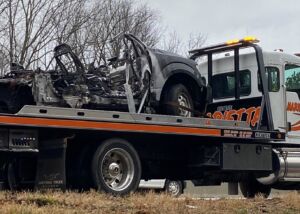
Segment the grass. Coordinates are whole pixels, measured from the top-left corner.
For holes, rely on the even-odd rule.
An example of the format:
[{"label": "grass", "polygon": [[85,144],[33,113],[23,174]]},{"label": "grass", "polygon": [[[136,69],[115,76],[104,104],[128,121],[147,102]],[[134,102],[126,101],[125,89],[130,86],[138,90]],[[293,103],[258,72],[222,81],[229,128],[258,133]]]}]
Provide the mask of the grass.
[{"label": "grass", "polygon": [[137,193],[124,197],[116,197],[92,191],[83,193],[69,192],[49,192],[45,193],[35,192],[20,192],[16,193],[8,192],[0,192],[0,213],[7,213],[11,214],[20,213],[24,214],[39,213],[128,213],[140,214],[163,213],[234,213],[242,214],[247,213],[300,213],[300,195],[296,192],[291,193],[270,199],[265,199],[261,197],[257,197],[254,199],[241,200],[235,199],[224,199],[214,200],[194,199],[187,197],[173,198],[164,194],[157,194],[150,192],[145,194],[141,193]]}]

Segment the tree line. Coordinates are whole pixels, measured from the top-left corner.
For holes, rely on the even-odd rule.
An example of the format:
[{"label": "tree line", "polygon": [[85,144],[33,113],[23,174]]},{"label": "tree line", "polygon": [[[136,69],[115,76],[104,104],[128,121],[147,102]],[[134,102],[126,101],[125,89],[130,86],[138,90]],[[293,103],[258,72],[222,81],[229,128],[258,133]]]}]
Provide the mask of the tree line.
[{"label": "tree line", "polygon": [[[22,65],[27,69],[39,67],[46,69],[49,65],[51,58],[53,49],[57,44],[65,43],[69,44],[86,66],[91,63],[100,64],[106,61],[106,57],[112,55],[118,47],[108,45],[110,40],[119,33],[126,32],[130,32],[138,37],[150,47],[159,47],[174,52],[179,52],[183,46],[183,42],[179,38],[178,33],[170,34],[167,38],[163,35],[165,27],[161,25],[161,19],[158,11],[152,9],[147,4],[143,4],[133,0],[23,0],[0,0],[0,72],[3,73],[9,70],[9,66],[11,62],[17,62]],[[197,46],[202,45],[205,39],[201,34],[190,37],[187,46]]]}]

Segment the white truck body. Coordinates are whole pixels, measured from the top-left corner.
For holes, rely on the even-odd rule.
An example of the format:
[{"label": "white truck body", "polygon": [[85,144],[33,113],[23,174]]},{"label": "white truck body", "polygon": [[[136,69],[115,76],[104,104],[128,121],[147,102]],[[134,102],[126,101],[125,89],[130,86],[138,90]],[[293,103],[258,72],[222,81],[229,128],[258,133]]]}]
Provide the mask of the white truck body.
[{"label": "white truck body", "polygon": [[[286,132],[286,142],[291,143],[299,143],[300,139],[300,98],[299,100],[300,92],[300,82],[296,80],[296,85],[293,86],[293,89],[289,88],[286,84],[287,79],[294,75],[300,75],[300,57],[280,52],[277,52],[263,52],[265,68],[272,72],[272,77],[269,77],[269,85],[272,83],[273,89],[269,91],[274,127],[274,129],[280,130],[282,132]],[[241,88],[246,87],[249,93],[242,95],[239,102],[249,99],[263,96],[259,88],[259,83],[257,63],[255,53],[240,54],[240,71],[245,71],[249,72],[245,76],[245,81],[241,80]],[[234,56],[225,56],[225,57],[213,60],[213,66],[214,74],[213,79],[218,75],[225,75],[234,72]],[[213,90],[214,96],[213,103],[218,104],[224,104],[224,108],[226,108],[226,103],[236,100],[234,96],[228,97],[223,97],[219,98]],[[207,63],[199,63],[199,69],[204,77],[207,78]],[[232,117],[226,116],[226,112],[234,110],[227,105],[227,109],[223,114],[223,119],[233,119]],[[252,127],[255,122],[255,111],[250,114],[251,119],[246,121],[249,123],[253,122]],[[227,87],[230,87],[230,78],[235,78],[232,76],[223,77],[223,80],[227,80]],[[215,119],[219,114],[207,114]],[[289,66],[295,66],[295,68],[289,69]],[[220,83],[220,85],[226,86],[226,83]],[[220,89],[225,90],[221,86]],[[217,87],[212,89],[217,89]]]}]

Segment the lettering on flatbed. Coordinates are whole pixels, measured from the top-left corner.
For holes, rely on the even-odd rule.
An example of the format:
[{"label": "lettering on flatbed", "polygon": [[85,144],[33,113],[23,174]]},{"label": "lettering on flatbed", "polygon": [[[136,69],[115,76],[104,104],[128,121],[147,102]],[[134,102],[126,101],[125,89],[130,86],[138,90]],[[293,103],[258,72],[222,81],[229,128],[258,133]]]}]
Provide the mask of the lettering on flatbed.
[{"label": "lettering on flatbed", "polygon": [[257,138],[270,139],[271,137],[271,133],[267,133],[257,132],[255,134],[255,138]]},{"label": "lettering on flatbed", "polygon": [[231,130],[224,130],[224,136],[227,137],[235,137],[246,138],[250,138],[252,135],[252,131],[247,131]]}]

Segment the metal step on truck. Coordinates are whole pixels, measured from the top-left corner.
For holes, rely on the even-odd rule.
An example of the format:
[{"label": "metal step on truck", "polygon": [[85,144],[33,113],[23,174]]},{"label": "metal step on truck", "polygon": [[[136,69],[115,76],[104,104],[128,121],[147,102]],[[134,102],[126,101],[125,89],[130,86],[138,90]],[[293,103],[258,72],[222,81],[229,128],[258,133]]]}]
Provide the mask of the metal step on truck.
[{"label": "metal step on truck", "polygon": [[[139,113],[44,106],[25,105],[13,114],[4,113],[0,115],[0,179],[2,189],[18,190],[35,189],[76,189],[83,190],[93,188],[116,195],[123,195],[135,190],[138,186],[141,179],[193,180],[194,185],[218,185],[222,182],[229,182],[235,187],[238,182],[245,197],[252,197],[256,194],[261,193],[267,196],[272,188],[298,189],[300,176],[299,141],[291,140],[292,134],[297,133],[297,127],[285,115],[286,107],[272,91],[272,74],[266,73],[265,56],[255,39],[246,38],[191,51],[191,59],[201,59],[206,57],[208,63],[200,63],[198,68],[207,82],[206,116],[201,118]],[[234,55],[231,59],[233,68],[221,70],[231,75],[226,79],[235,78],[230,84],[233,89],[233,97],[215,97],[223,81],[215,79],[223,66],[218,66],[218,60],[212,57],[228,51],[233,51]],[[243,72],[243,56],[238,52],[247,48],[254,48],[255,75],[251,74],[251,82],[250,97],[244,97]],[[284,102],[289,92],[284,88],[282,67],[278,72],[280,82],[278,91]],[[178,99],[180,109],[185,112],[193,112],[185,116],[191,116],[197,113]],[[283,105],[282,112],[274,110],[274,105]],[[296,88],[292,88],[291,97],[298,97]],[[282,114],[285,121],[281,122],[276,118]],[[253,91],[255,80],[259,91]],[[297,105],[289,107],[294,111]],[[293,64],[298,64],[295,56]],[[295,72],[289,76],[294,77]]]}]

